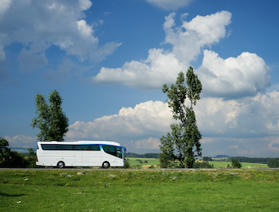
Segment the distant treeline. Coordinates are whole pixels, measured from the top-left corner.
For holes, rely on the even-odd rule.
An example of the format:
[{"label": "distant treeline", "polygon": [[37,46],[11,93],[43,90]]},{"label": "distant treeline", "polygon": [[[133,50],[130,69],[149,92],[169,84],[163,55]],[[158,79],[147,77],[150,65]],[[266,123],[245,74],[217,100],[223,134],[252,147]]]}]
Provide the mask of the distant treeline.
[{"label": "distant treeline", "polygon": [[126,157],[139,158],[159,158],[159,153],[147,153],[141,154],[129,152],[127,154],[126,152]]},{"label": "distant treeline", "polygon": [[240,162],[245,162],[254,163],[258,163],[267,164],[271,159],[275,159],[273,158],[258,158],[242,157],[230,157],[237,160]]}]

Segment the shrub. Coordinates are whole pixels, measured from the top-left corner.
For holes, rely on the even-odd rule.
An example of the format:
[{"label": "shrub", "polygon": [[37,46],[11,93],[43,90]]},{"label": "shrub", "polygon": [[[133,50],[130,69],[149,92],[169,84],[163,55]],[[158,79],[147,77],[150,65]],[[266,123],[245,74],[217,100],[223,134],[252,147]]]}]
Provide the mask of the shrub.
[{"label": "shrub", "polygon": [[35,168],[36,166],[36,155],[35,151],[31,148],[28,149],[28,155],[27,153],[26,159],[28,163],[28,167],[31,168]]},{"label": "shrub", "polygon": [[125,159],[124,164],[124,168],[130,168],[130,164],[128,159]]},{"label": "shrub", "polygon": [[161,153],[159,157],[160,161],[160,167],[163,168],[167,168],[171,166],[171,163],[169,159],[168,155]]},{"label": "shrub", "polygon": [[17,152],[13,151],[10,150],[8,146],[9,146],[9,144],[7,140],[3,138],[0,138],[0,167],[11,168],[24,168],[28,166],[28,162],[24,157],[23,155]]},{"label": "shrub", "polygon": [[241,168],[242,166],[240,162],[236,159],[232,159],[231,163],[232,161],[232,168]]},{"label": "shrub", "polygon": [[213,161],[211,157],[209,157],[205,156],[204,158],[203,156],[203,161]]},{"label": "shrub", "polygon": [[204,161],[202,162],[195,162],[193,166],[193,168],[214,168],[213,163],[212,165],[207,162],[209,161]]},{"label": "shrub", "polygon": [[272,158],[274,159],[269,159],[268,162],[268,164],[267,164],[269,168],[279,168],[279,158]]}]

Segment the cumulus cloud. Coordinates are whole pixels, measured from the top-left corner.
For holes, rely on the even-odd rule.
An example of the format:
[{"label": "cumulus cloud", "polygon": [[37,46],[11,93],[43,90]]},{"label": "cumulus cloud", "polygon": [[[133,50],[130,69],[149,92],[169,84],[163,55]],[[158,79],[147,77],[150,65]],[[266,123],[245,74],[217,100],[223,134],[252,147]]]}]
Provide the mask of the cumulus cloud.
[{"label": "cumulus cloud", "polygon": [[19,149],[35,148],[36,146],[36,138],[31,136],[19,135],[15,135],[17,136],[4,136],[4,137],[9,143],[9,147],[13,149],[14,149],[21,148]]},{"label": "cumulus cloud", "polygon": [[231,20],[231,13],[227,11],[222,11],[214,14],[203,16],[196,16],[190,22],[184,21],[182,22],[181,26],[177,27],[174,18],[176,13],[172,13],[165,18],[164,28],[166,35],[165,42],[172,45],[173,49],[172,51],[175,55],[184,65],[188,65],[199,55],[202,48],[209,46],[215,43],[219,42],[219,40],[225,37],[226,33],[226,27],[230,24]]},{"label": "cumulus cloud", "polygon": [[170,112],[167,105],[165,103],[158,101],[150,101],[138,104],[133,108],[121,108],[118,114],[108,116],[104,116],[94,120],[87,122],[77,121],[70,126],[67,135],[68,138],[91,138],[98,139],[131,138],[144,136],[151,135],[160,135],[161,132],[167,130],[171,121]]},{"label": "cumulus cloud", "polygon": [[[279,114],[278,110],[279,102],[279,92],[274,91],[264,94],[258,94],[254,97],[250,97],[234,100],[225,100],[222,98],[202,98],[195,108],[198,126],[204,137],[203,143],[211,143],[218,138],[227,138],[226,140],[238,138],[244,140],[248,138],[257,138],[271,137],[278,138],[279,134],[279,127],[278,120]],[[138,104],[133,108],[122,108],[118,114],[111,115],[98,118],[89,122],[85,122],[77,121],[70,126],[67,135],[68,139],[104,139],[125,141],[125,144],[144,149],[150,144],[150,149],[155,149],[156,143],[153,139],[158,139],[164,134],[169,131],[169,126],[172,122],[172,116],[167,104],[160,101],[149,101]],[[277,147],[274,144],[272,147]],[[233,143],[230,145],[237,145]]]},{"label": "cumulus cloud", "polygon": [[212,96],[216,96],[230,98],[230,97],[253,96],[259,92],[264,91],[269,84],[269,78],[268,67],[262,58],[255,54],[247,52],[243,52],[242,54],[237,57],[230,57],[226,59],[221,58],[217,53],[209,50],[204,50],[204,55],[201,67],[199,68],[198,73],[201,81],[202,81],[204,93]]},{"label": "cumulus cloud", "polygon": [[279,153],[279,138],[273,138],[268,140],[271,142],[268,144],[268,149],[272,151],[273,152]]},{"label": "cumulus cloud", "polygon": [[40,56],[44,55],[45,50],[54,45],[65,51],[65,54],[77,56],[81,61],[86,60],[90,60],[95,62],[103,59],[114,51],[120,44],[111,42],[104,45],[105,46],[100,46],[98,37],[95,35],[93,26],[86,22],[84,11],[90,8],[92,4],[90,0],[66,1],[56,1],[52,0],[40,1],[33,0],[9,1],[5,0],[3,5],[1,1],[0,12],[0,57],[3,61],[5,58],[5,53],[4,48],[13,43],[21,43],[23,46],[21,56],[30,58],[34,56],[34,61],[38,60],[38,55]]},{"label": "cumulus cloud", "polygon": [[254,96],[259,92],[265,91],[269,84],[269,69],[264,60],[255,53],[245,52],[236,57],[222,58],[215,51],[204,49],[216,43],[226,36],[226,27],[231,23],[231,13],[227,11],[222,11],[214,14],[203,16],[197,16],[188,22],[184,20],[180,26],[177,26],[175,22],[175,13],[172,13],[165,17],[165,21],[163,27],[166,34],[165,39],[165,43],[171,45],[171,50],[157,49],[151,49],[149,50],[147,59],[139,61],[132,61],[126,62],[121,68],[112,68],[102,67],[97,75],[92,79],[96,82],[111,83],[122,83],[128,86],[133,86],[143,88],[161,88],[162,84],[175,82],[178,72],[183,71],[200,55],[203,49],[203,60],[197,72],[203,85],[203,93],[207,96],[228,98],[238,98],[248,96]]},{"label": "cumulus cloud", "polygon": [[247,97],[242,99],[232,100],[225,100],[221,98],[202,98],[199,102],[196,109],[197,118],[199,126],[203,134],[213,136],[242,137],[252,137],[275,136],[279,136],[277,125],[279,114],[276,108],[278,107],[279,103],[278,96],[279,98],[279,92],[274,91],[264,94],[258,94],[254,97]]},{"label": "cumulus cloud", "polygon": [[159,150],[160,140],[158,138],[154,138],[150,137],[146,139],[137,140],[135,143],[137,149],[142,149],[155,150]]},{"label": "cumulus cloud", "polygon": [[241,138],[235,137],[237,138],[223,137],[213,137],[209,138],[214,142],[208,143],[202,143],[203,151],[203,156],[213,156],[223,154],[231,156],[262,157],[277,157],[279,152],[279,148],[276,150],[276,142],[278,142],[278,137],[266,136],[264,137],[259,137],[255,138],[253,137]]},{"label": "cumulus cloud", "polygon": [[10,6],[11,2],[11,0],[2,0],[0,6],[0,17],[7,11]]},{"label": "cumulus cloud", "polygon": [[109,68],[103,67],[94,79],[94,81],[101,82],[118,82],[130,86],[149,88],[156,88],[161,87],[163,83],[172,83],[176,78],[178,72],[183,71],[185,67],[189,65],[200,53],[201,49],[217,42],[226,35],[226,26],[230,23],[231,15],[228,11],[222,11],[211,15],[203,16],[197,16],[188,22],[184,21],[180,26],[176,26],[174,18],[175,14],[173,12],[165,18],[164,29],[166,34],[165,43],[172,45],[172,50],[168,51],[161,49],[150,49],[146,60],[140,61],[134,61],[126,62],[121,68]]},{"label": "cumulus cloud", "polygon": [[192,0],[146,0],[147,2],[152,4],[156,6],[165,10],[176,10],[176,9],[184,7],[188,5]]},{"label": "cumulus cloud", "polygon": [[102,67],[98,75],[92,79],[97,82],[113,82],[122,83],[129,86],[134,86],[144,88],[157,88],[162,86],[162,82],[174,81],[178,72],[183,70],[183,64],[177,59],[173,53],[164,53],[162,49],[150,49],[148,58],[144,61],[131,61],[126,63],[120,68],[108,68]]}]

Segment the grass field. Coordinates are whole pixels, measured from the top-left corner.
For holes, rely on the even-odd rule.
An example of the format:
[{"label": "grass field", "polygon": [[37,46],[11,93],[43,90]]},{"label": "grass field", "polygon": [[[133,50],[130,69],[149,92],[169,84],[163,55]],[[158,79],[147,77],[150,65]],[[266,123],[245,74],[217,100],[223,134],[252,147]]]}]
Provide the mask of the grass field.
[{"label": "grass field", "polygon": [[128,158],[129,163],[131,168],[160,168],[160,164],[159,159],[155,158]]},{"label": "grass field", "polygon": [[[159,168],[160,166],[160,164],[159,159],[155,158],[128,158],[129,163],[131,168]],[[268,168],[267,165],[267,164],[254,163],[250,163],[242,162],[242,168]],[[214,165],[214,168],[227,168],[227,165],[230,164],[231,166],[231,162],[219,161],[210,161],[209,163]]]},{"label": "grass field", "polygon": [[0,211],[279,211],[279,170],[271,170],[259,171],[248,170],[187,171],[162,171],[154,169],[150,170],[103,170],[99,169],[91,170],[0,170]]},{"label": "grass field", "polygon": [[[253,163],[241,162],[242,168],[268,168],[267,164]],[[214,168],[227,168],[227,165],[231,165],[231,162],[219,161],[211,161],[208,163],[213,164]]]}]

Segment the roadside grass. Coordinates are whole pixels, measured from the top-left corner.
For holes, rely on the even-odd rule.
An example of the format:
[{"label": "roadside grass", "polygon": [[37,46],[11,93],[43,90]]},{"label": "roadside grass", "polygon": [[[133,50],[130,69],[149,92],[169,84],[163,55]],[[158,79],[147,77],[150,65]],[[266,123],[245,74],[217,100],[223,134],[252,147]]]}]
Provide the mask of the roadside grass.
[{"label": "roadside grass", "polygon": [[125,170],[121,169],[111,170],[65,170],[0,170],[0,211],[116,211],[279,211],[279,170],[266,170],[262,171],[248,170],[229,170],[195,171],[163,171],[154,169],[150,171],[137,169],[138,170]]}]

